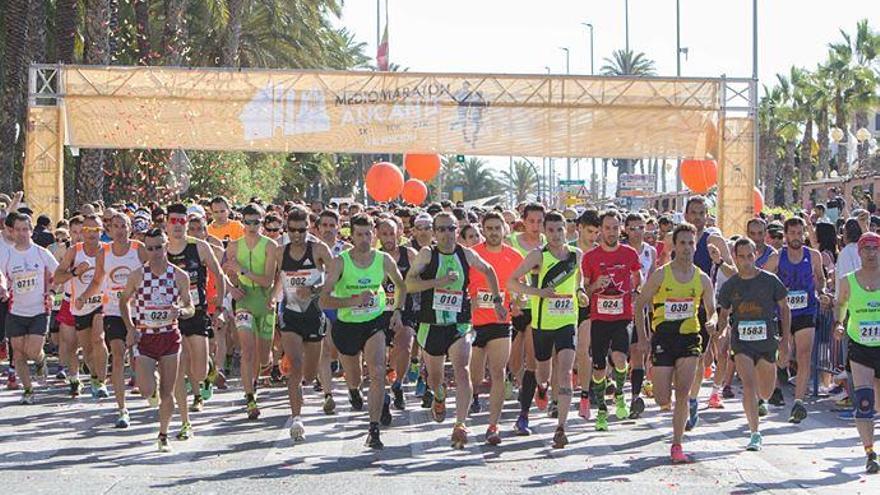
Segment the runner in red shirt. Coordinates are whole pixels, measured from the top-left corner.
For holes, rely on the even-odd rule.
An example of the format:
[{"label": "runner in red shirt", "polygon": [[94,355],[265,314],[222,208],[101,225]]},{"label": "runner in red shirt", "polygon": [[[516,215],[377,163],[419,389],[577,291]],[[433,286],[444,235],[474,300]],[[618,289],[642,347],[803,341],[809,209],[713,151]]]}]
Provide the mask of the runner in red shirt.
[{"label": "runner in red shirt", "polygon": [[[495,312],[492,292],[484,275],[471,266],[469,290],[472,303],[472,321],[476,335],[473,345],[470,364],[473,392],[472,413],[480,412],[477,388],[484,378],[487,356],[491,380],[489,410],[489,426],[486,432],[486,442],[496,446],[501,440],[497,427],[504,401],[504,376],[510,352],[511,318],[508,312],[502,321]],[[505,223],[503,218],[498,212],[487,212],[482,221],[483,234],[487,240],[473,247],[474,251],[494,269],[500,286],[504,287],[513,272],[523,259],[519,252],[511,247],[503,244]],[[510,308],[511,300],[509,291],[502,291],[504,308]]]},{"label": "runner in red shirt", "polygon": [[[623,392],[627,371],[627,363],[630,339],[628,331],[633,322],[633,292],[640,284],[640,264],[638,255],[632,247],[619,244],[620,222],[616,212],[608,210],[600,214],[601,234],[601,244],[585,254],[582,263],[582,273],[590,294],[591,314],[591,347],[593,359],[593,387],[595,397],[600,398],[605,396],[606,380],[605,376],[606,358],[610,347],[614,369],[616,412],[617,419],[626,419],[630,413]],[[599,411],[596,422],[596,430],[607,431],[607,406],[599,399]]]}]

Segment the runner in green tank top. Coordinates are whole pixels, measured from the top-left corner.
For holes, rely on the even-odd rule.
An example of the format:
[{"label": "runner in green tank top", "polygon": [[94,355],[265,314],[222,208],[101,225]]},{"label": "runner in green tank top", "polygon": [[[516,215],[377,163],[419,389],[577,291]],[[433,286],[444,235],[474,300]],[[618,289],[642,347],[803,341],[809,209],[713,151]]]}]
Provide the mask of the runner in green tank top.
[{"label": "runner in green tank top", "polygon": [[[566,245],[566,221],[559,211],[551,211],[544,218],[544,228],[548,242],[544,248],[531,251],[512,275],[507,287],[513,292],[531,296],[532,332],[537,367],[536,376],[539,401],[546,407],[547,390],[550,385],[552,358],[555,350],[558,365],[553,370],[552,382],[558,402],[558,422],[553,443],[554,448],[562,448],[569,442],[564,431],[572,396],[571,377],[575,356],[576,330],[578,322],[578,299],[582,285],[582,277],[579,269],[582,255],[580,249]],[[539,270],[535,286],[520,282],[522,278],[535,269]],[[531,401],[526,397],[529,403],[521,412],[521,417],[527,416]]]},{"label": "runner in green tank top", "polygon": [[279,250],[276,243],[260,233],[264,211],[259,205],[251,204],[242,209],[245,235],[236,242],[230,242],[226,250],[224,267],[234,286],[229,290],[236,304],[235,321],[241,347],[241,376],[247,404],[248,417],[253,420],[260,416],[256,401],[255,382],[261,367],[271,364],[270,352],[275,325],[275,306],[270,297],[273,292],[279,256]]},{"label": "runner in green tank top", "polygon": [[372,217],[365,214],[357,214],[351,218],[352,248],[341,253],[330,267],[319,302],[323,309],[338,309],[338,318],[331,330],[331,336],[343,366],[351,404],[354,410],[363,410],[363,399],[360,391],[362,372],[361,363],[366,360],[370,378],[368,397],[370,423],[366,444],[372,449],[382,449],[383,445],[380,439],[379,424],[386,426],[391,424],[390,397],[385,390],[385,374],[386,350],[384,329],[389,323],[383,316],[386,297],[381,283],[388,277],[395,286],[394,305],[390,322],[391,327],[399,329],[402,324],[401,309],[406,299],[407,288],[394,260],[390,255],[373,248],[374,224]]},{"label": "runner in green tank top", "polygon": [[[835,337],[840,340],[846,332],[849,340],[848,359],[851,369],[854,390],[853,397],[854,415],[858,432],[866,453],[866,471],[871,474],[880,472],[880,465],[877,454],[874,450],[874,419],[876,411],[876,399],[878,380],[880,380],[880,235],[868,232],[862,235],[857,244],[862,267],[839,281],[834,319]],[[844,324],[848,312],[849,320]]]},{"label": "runner in green tank top", "polygon": [[445,418],[446,387],[443,383],[445,361],[448,354],[454,371],[456,387],[456,420],[452,435],[452,446],[461,449],[467,442],[468,430],[465,425],[472,395],[469,365],[472,339],[470,302],[468,291],[470,266],[486,276],[492,294],[495,312],[503,320],[507,315],[494,269],[472,250],[456,244],[458,224],[455,217],[451,213],[441,212],[434,219],[433,227],[437,246],[425,247],[418,253],[406,280],[408,291],[421,293],[421,309],[418,341],[424,352],[426,364],[428,385],[435,391],[432,414],[435,421],[442,422]]}]

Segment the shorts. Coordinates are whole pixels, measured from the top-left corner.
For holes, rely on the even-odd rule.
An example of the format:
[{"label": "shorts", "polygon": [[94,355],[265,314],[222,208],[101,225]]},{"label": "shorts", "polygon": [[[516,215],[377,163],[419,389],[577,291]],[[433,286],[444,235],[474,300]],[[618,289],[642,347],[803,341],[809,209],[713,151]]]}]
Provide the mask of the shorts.
[{"label": "shorts", "polygon": [[103,320],[105,336],[105,340],[108,344],[112,340],[121,340],[125,341],[127,336],[127,329],[121,317],[105,315]]},{"label": "shorts", "polygon": [[[235,308],[235,314],[236,328],[241,331],[252,333],[258,338],[271,341],[274,336],[276,318],[276,314],[275,310],[268,307],[268,296],[264,295],[264,290],[261,288],[253,288],[244,287],[245,296],[240,300],[236,301]],[[239,325],[240,320],[238,315],[241,313],[249,313],[252,317],[250,320],[250,327]]]},{"label": "shorts", "polygon": [[331,323],[337,321],[337,310],[335,309],[324,309],[323,312],[325,316]]},{"label": "shorts", "polygon": [[619,352],[624,354],[628,354],[630,336],[629,338],[628,327],[633,323],[628,320],[605,321],[599,320],[592,320],[591,325],[591,352],[593,360],[593,368],[596,370],[604,370],[606,366],[609,349],[614,352]]},{"label": "shorts", "polygon": [[8,313],[8,301],[2,301],[0,304],[0,342],[4,339],[6,335],[5,330],[5,323],[6,317]]},{"label": "shorts", "polygon": [[873,369],[875,379],[880,379],[880,347],[871,347],[860,344],[854,341],[850,338],[848,343],[847,360],[847,370],[851,372],[850,361],[851,361],[867,367]]},{"label": "shorts", "polygon": [[524,332],[529,325],[531,324],[532,320],[531,309],[523,309],[521,315],[512,317],[512,324],[514,329],[518,332]]},{"label": "shorts", "polygon": [[750,357],[755,365],[757,365],[759,360],[763,359],[765,361],[771,364],[776,364],[778,353],[778,348],[763,350],[751,345],[740,343],[736,345],[732,345],[730,353],[734,357],[741,354]]},{"label": "shorts", "polygon": [[382,317],[380,316],[374,319],[364,322],[346,322],[338,320],[334,323],[331,329],[331,338],[339,353],[348,356],[355,356],[362,352],[367,341],[376,334],[383,331],[382,325]]},{"label": "shorts", "polygon": [[64,325],[70,327],[75,327],[75,319],[70,311],[70,301],[66,299],[62,301],[60,309],[56,315],[56,319],[59,325]]},{"label": "shorts", "polygon": [[[395,331],[390,324],[393,311],[385,311],[381,317],[383,322],[381,324],[384,330],[386,337],[386,347],[393,347],[394,343]],[[414,329],[418,328],[417,315],[410,311],[403,311],[401,317],[403,326]]]},{"label": "shorts", "polygon": [[447,355],[450,347],[461,338],[471,335],[471,324],[432,325],[432,324],[423,323],[419,325],[417,336],[417,341],[422,349],[429,355],[438,357]]},{"label": "shorts", "polygon": [[309,311],[302,313],[285,308],[283,310],[281,332],[286,333],[294,333],[300,336],[304,342],[321,342],[326,334],[328,320],[322,312],[318,311]]},{"label": "shorts", "polygon": [[791,317],[791,332],[793,336],[797,331],[807,328],[816,328],[816,313],[811,314],[804,314]]},{"label": "shorts", "polygon": [[45,336],[48,330],[48,315],[44,313],[29,317],[20,316],[7,312],[5,319],[5,325],[6,337],[10,339],[20,337],[24,337],[29,335],[40,336]]},{"label": "shorts", "polygon": [[545,330],[533,329],[533,338],[536,360],[542,362],[551,359],[554,350],[558,352],[565,349],[575,350],[576,334],[576,330],[574,325],[567,325],[555,330]]},{"label": "shorts", "polygon": [[484,348],[490,341],[501,338],[510,338],[512,328],[510,324],[502,323],[494,323],[474,327],[475,336],[472,345],[473,347]]},{"label": "shorts", "polygon": [[151,334],[140,334],[137,343],[134,348],[133,356],[143,356],[158,361],[163,357],[178,354],[180,350],[181,336],[178,331],[172,331],[170,332]]},{"label": "shorts", "polygon": [[666,331],[668,332],[655,332],[651,338],[652,355],[652,365],[658,367],[674,367],[678,359],[693,357],[700,357],[701,353],[701,337],[699,333],[691,334],[680,334],[676,332]]},{"label": "shorts", "polygon": [[59,323],[57,317],[59,311],[53,311],[49,318],[49,330],[50,334],[57,334],[59,331]]},{"label": "shorts", "polygon": [[698,311],[699,333],[702,342],[701,349],[701,354],[705,353],[710,344],[710,340],[711,338],[706,328],[707,318],[707,313],[701,304]]},{"label": "shorts", "polygon": [[578,310],[578,325],[579,325],[590,318],[590,308],[591,307],[588,306],[584,307],[579,307]]},{"label": "shorts", "polygon": [[[103,309],[102,307],[99,307],[87,315],[74,315],[74,326],[77,331],[86,330],[92,327],[94,320],[94,318],[102,313]],[[63,311],[63,305],[62,308]]]},{"label": "shorts", "polygon": [[196,336],[201,336],[210,338],[214,338],[214,332],[212,326],[211,318],[207,314],[204,308],[200,309],[196,309],[194,316],[188,319],[178,318],[178,325],[181,335],[185,337]]}]

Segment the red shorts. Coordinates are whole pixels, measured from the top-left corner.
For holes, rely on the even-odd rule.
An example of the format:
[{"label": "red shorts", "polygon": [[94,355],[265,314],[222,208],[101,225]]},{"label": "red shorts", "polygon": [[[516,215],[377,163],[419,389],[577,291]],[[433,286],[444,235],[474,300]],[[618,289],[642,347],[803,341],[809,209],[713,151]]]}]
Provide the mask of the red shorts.
[{"label": "red shorts", "polygon": [[70,302],[68,299],[64,299],[58,312],[55,318],[58,323],[68,326],[73,327],[75,326],[75,319],[72,314],[70,310]]},{"label": "red shorts", "polygon": [[161,333],[151,334],[140,333],[138,341],[135,347],[136,355],[146,357],[158,361],[163,357],[176,354],[180,351],[181,337],[179,331]]}]

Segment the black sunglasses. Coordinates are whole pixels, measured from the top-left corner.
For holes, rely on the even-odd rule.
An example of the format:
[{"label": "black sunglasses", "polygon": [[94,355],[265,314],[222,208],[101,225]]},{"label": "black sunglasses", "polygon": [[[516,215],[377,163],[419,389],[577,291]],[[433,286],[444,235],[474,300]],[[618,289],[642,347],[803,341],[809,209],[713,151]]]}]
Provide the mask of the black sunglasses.
[{"label": "black sunglasses", "polygon": [[290,227],[289,226],[288,231],[292,233],[296,233],[303,234],[307,232],[309,230],[306,228],[298,228]]},{"label": "black sunglasses", "polygon": [[252,226],[260,225],[262,220],[258,219],[252,219],[250,220],[244,220],[241,222],[245,225]]},{"label": "black sunglasses", "polygon": [[282,230],[280,227],[268,227],[264,226],[264,230],[267,232],[273,233],[278,232]]}]

